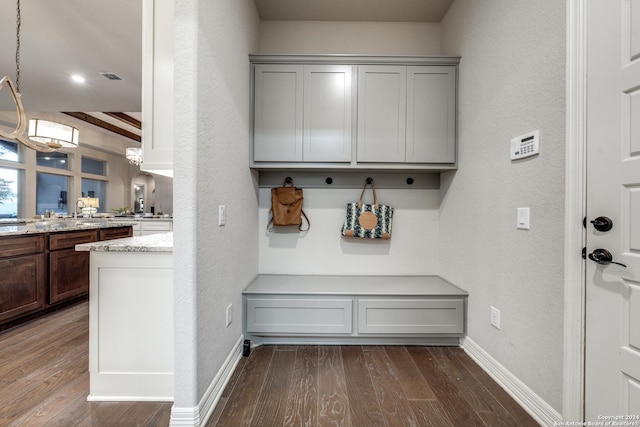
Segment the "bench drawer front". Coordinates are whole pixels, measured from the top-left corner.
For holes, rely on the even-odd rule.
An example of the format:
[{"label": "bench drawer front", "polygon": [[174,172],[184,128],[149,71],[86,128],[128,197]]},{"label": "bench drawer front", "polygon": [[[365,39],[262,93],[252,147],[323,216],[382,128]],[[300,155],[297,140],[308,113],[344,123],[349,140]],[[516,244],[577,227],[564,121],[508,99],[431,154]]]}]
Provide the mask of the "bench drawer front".
[{"label": "bench drawer front", "polygon": [[351,334],[353,329],[352,324],[352,299],[324,299],[254,298],[248,297],[246,301],[247,315],[247,331],[251,333],[278,334],[286,333],[295,334]]},{"label": "bench drawer front", "polygon": [[358,334],[395,334],[399,335],[414,334],[464,334],[464,299],[358,299]]}]

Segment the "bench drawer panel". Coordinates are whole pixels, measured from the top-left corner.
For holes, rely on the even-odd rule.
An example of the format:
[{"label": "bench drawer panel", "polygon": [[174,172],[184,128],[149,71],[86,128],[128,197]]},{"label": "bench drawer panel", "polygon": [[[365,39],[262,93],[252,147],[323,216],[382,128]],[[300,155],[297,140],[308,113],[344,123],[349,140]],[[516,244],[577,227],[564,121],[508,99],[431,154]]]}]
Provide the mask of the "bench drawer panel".
[{"label": "bench drawer panel", "polygon": [[246,301],[247,317],[247,331],[251,333],[280,334],[284,333],[299,334],[351,334],[353,329],[352,324],[352,299],[307,299],[285,298],[254,298],[248,297]]},{"label": "bench drawer panel", "polygon": [[464,299],[358,299],[358,334],[396,334],[400,335],[413,334],[464,334]]}]

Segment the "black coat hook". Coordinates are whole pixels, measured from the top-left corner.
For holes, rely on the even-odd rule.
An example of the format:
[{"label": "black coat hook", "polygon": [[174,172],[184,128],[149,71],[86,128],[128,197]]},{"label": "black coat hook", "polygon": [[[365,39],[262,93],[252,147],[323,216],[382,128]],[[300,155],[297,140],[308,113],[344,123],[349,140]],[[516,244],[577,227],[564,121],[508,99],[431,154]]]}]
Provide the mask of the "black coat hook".
[{"label": "black coat hook", "polygon": [[284,184],[292,184],[292,180],[293,181],[291,177],[286,177],[284,182],[286,183]]},{"label": "black coat hook", "polygon": [[331,177],[327,177],[325,180],[326,184],[331,185],[333,183],[333,179]]},{"label": "black coat hook", "polygon": [[372,178],[366,178],[366,183],[368,184],[372,184],[373,180]]}]

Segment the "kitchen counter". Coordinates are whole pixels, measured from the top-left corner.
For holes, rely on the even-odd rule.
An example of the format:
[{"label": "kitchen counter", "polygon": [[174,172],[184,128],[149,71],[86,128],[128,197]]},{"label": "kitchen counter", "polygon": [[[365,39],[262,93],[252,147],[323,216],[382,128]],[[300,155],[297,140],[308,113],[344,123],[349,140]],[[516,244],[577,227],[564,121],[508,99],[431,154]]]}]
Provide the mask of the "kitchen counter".
[{"label": "kitchen counter", "polygon": [[39,220],[0,221],[0,236],[22,235],[33,234],[63,232],[92,229],[122,227],[131,226],[131,223],[127,221],[119,221],[103,219],[82,219]]},{"label": "kitchen counter", "polygon": [[173,252],[173,232],[155,234],[135,237],[81,244],[76,246],[76,251],[109,252]]}]

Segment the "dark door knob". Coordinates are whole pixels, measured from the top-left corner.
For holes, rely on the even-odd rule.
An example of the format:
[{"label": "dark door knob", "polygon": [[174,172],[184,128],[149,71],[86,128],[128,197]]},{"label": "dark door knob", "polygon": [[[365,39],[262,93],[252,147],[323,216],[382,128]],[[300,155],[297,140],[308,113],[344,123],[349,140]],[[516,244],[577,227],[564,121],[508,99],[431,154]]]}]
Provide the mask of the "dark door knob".
[{"label": "dark door knob", "polygon": [[609,218],[604,216],[600,216],[595,219],[591,222],[594,226],[595,229],[602,232],[606,232],[612,229],[613,227],[613,221]]},{"label": "dark door knob", "polygon": [[589,259],[597,263],[602,265],[615,264],[619,265],[623,267],[627,267],[624,264],[613,261],[613,256],[608,250],[604,249],[595,249],[592,253],[588,255]]}]

